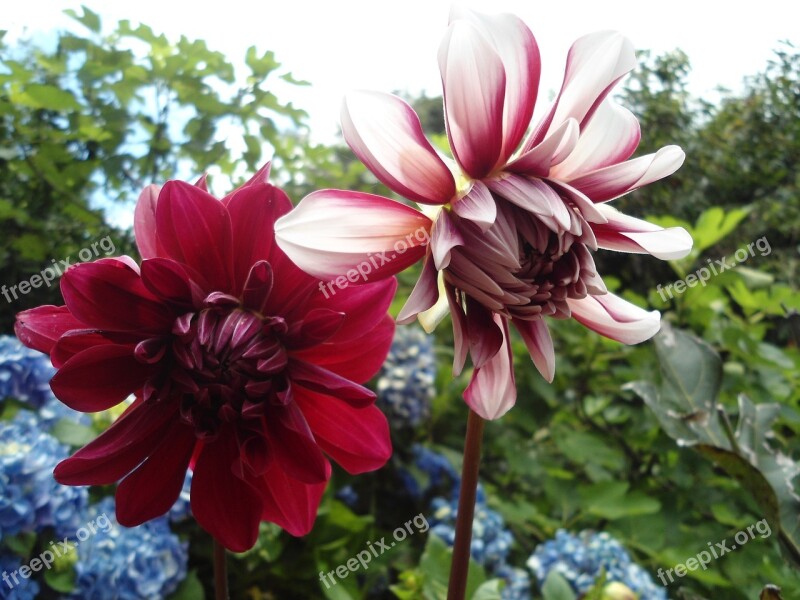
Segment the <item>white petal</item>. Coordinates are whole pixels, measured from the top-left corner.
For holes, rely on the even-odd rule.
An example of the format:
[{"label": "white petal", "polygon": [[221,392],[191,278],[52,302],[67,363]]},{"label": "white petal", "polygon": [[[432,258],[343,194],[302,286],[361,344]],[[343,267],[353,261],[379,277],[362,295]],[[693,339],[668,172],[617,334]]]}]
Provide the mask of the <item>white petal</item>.
[{"label": "white petal", "polygon": [[501,151],[503,135],[503,109],[506,81],[505,73],[501,59],[490,44],[472,24],[458,19],[448,29],[439,49],[439,62],[444,91],[445,109],[448,136],[453,153],[462,169],[473,178],[478,179],[489,173],[498,161]]},{"label": "white petal", "polygon": [[545,379],[551,384],[553,380],[555,371],[555,356],[553,344],[549,329],[547,325],[543,319],[531,320],[533,321],[513,320],[514,324],[520,333],[525,343],[534,364]]},{"label": "white petal", "polygon": [[369,169],[388,187],[400,195],[412,200],[425,203],[447,203],[455,193],[455,183],[451,172],[424,136],[419,118],[409,104],[397,96],[376,92],[359,91],[348,94],[342,106],[341,116],[343,135],[354,152]]},{"label": "white petal", "polygon": [[503,334],[503,342],[499,351],[482,367],[475,370],[469,384],[464,393],[464,398],[469,407],[483,418],[489,420],[497,420],[512,408],[516,401],[516,390],[507,321],[495,313],[494,318],[495,323],[500,326]]},{"label": "white petal", "polygon": [[579,133],[579,123],[574,119],[568,119],[536,146],[523,154],[508,166],[508,170],[517,173],[533,176],[546,177],[550,173],[551,165],[558,163],[571,153],[578,141]]},{"label": "white petal", "polygon": [[572,317],[585,326],[608,338],[627,344],[637,344],[650,338],[657,333],[660,327],[660,313],[656,311],[648,312],[613,294],[609,293],[598,296],[587,296],[582,299],[566,299],[572,313]]},{"label": "white petal", "polygon": [[460,246],[464,244],[464,240],[460,232],[457,228],[448,210],[442,210],[438,218],[434,223],[430,243],[435,266],[437,270],[443,270],[449,265],[451,256],[451,250],[456,246]]},{"label": "white petal", "polygon": [[673,260],[685,257],[691,250],[693,243],[691,235],[684,229],[680,227],[664,228],[645,221],[624,214],[608,205],[598,204],[597,208],[607,217],[607,224],[592,225],[599,247],[606,249],[632,253],[648,253],[662,260]]},{"label": "white petal", "polygon": [[476,180],[467,194],[452,203],[453,211],[459,216],[474,222],[484,231],[490,228],[496,219],[497,213],[497,209],[495,201],[486,185],[482,181]]},{"label": "white petal", "polygon": [[321,190],[306,196],[296,208],[276,221],[275,230],[276,242],[292,261],[305,272],[322,279],[329,279],[345,275],[351,269],[357,269],[361,280],[377,279],[397,273],[424,256],[431,226],[430,220],[418,211],[401,203],[371,194],[333,190]]},{"label": "white petal", "polygon": [[550,176],[562,180],[567,180],[581,174],[627,160],[637,148],[641,136],[639,123],[633,113],[606,98],[599,106],[587,125],[581,132],[575,147],[566,159],[551,170]]},{"label": "white petal", "polygon": [[682,165],[685,158],[684,152],[677,146],[665,146],[655,153],[593,171],[568,181],[570,185],[583,193],[596,203],[611,200],[672,174]]}]

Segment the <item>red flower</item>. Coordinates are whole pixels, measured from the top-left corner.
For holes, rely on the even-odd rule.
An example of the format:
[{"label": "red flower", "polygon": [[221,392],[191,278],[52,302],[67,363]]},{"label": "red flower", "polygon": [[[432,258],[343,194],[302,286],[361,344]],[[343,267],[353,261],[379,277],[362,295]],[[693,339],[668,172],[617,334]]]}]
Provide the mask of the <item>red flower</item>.
[{"label": "red flower", "polygon": [[50,383],[55,396],[74,409],[86,412],[104,411],[134,393],[137,399],[107,431],[56,467],[55,479],[67,485],[109,484],[121,480],[116,493],[118,522],[132,527],[165,513],[177,499],[188,467],[194,468],[190,505],[197,522],[230,550],[243,551],[254,545],[260,520],[271,521],[297,536],[309,533],[332,469],[325,454],[352,474],[378,469],[390,458],[391,446],[386,419],[373,404],[375,394],[360,385],[377,372],[389,349],[395,325],[386,313],[397,286],[394,279],[342,289],[328,299],[321,282],[296,268],[274,242],[274,221],[292,208],[285,193],[267,183],[268,165],[249,182],[219,201],[206,191],[203,179],[195,186],[176,180],[144,190],[135,211],[135,235],[143,260],[141,268],[129,257],[103,259],[69,268],[60,283],[66,306],[44,306],[18,314],[16,332],[23,344],[49,354],[58,371]]}]

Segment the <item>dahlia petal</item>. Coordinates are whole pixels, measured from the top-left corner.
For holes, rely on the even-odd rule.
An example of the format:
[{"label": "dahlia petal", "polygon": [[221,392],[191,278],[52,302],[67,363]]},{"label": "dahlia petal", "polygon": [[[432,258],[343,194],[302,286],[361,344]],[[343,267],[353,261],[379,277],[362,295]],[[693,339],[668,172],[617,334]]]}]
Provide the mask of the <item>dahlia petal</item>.
[{"label": "dahlia petal", "polygon": [[449,265],[451,252],[452,248],[459,246],[464,244],[464,240],[454,222],[452,218],[447,210],[442,210],[435,222],[432,231],[430,242],[434,263],[437,270],[443,270]]},{"label": "dahlia petal", "polygon": [[415,319],[419,313],[426,311],[436,304],[439,297],[438,278],[438,272],[432,256],[429,253],[425,258],[420,276],[406,302],[398,315],[397,320],[398,324],[405,324],[409,323]]},{"label": "dahlia petal", "polygon": [[[306,535],[310,532],[313,526],[321,499],[328,481],[316,484],[306,484],[290,477],[281,469],[277,462],[273,464],[263,477],[262,499],[263,503],[262,519],[277,524],[291,535],[298,537]],[[327,474],[329,478],[331,470],[329,463]]]},{"label": "dahlia petal", "polygon": [[658,311],[646,311],[611,293],[597,296],[587,296],[582,299],[566,299],[572,313],[572,317],[585,326],[608,338],[627,344],[637,344],[650,338],[657,333],[660,328],[660,315]]},{"label": "dahlia petal", "polygon": [[167,256],[204,274],[211,288],[207,291],[231,291],[232,253],[231,228],[230,218],[224,205],[211,195],[192,185],[181,181],[170,181],[161,189],[156,210],[158,238]]},{"label": "dahlia petal", "polygon": [[366,406],[375,401],[375,394],[370,390],[319,366],[297,359],[293,357],[288,366],[288,371],[293,383],[310,390],[334,396],[350,403],[355,406]]},{"label": "dahlia petal", "polygon": [[293,320],[294,316],[304,314],[307,303],[316,294],[315,290],[318,286],[322,289],[319,281],[298,267],[283,251],[277,243],[273,245],[269,262],[273,272],[273,277],[280,282],[280,285],[273,285],[263,306],[263,314],[283,315],[289,321]]},{"label": "dahlia petal", "polygon": [[91,263],[74,264],[63,276],[61,282],[61,290],[66,304],[72,314],[89,327],[113,331],[147,331],[154,332],[168,330],[175,316],[173,312],[161,302],[145,287],[139,274],[123,262],[116,259],[108,259]]},{"label": "dahlia petal", "polygon": [[417,317],[420,324],[427,333],[432,333],[438,325],[447,315],[449,311],[449,306],[448,301],[444,292],[444,272],[439,272],[437,278],[437,285],[439,292],[439,297],[435,304],[430,308],[418,314]]},{"label": "dahlia petal", "polygon": [[198,306],[204,295],[201,289],[194,282],[198,280],[203,282],[202,278],[195,273],[190,273],[184,265],[168,258],[155,258],[142,261],[141,268],[141,280],[145,287],[155,296],[179,308],[188,309]]},{"label": "dahlia petal", "polygon": [[401,271],[424,255],[432,223],[424,214],[403,204],[372,194],[334,190],[321,190],[306,196],[295,209],[278,220],[275,225],[277,243],[293,262],[309,274],[324,280],[335,279],[339,288],[346,287],[349,283],[362,283],[387,277]]},{"label": "dahlia petal", "polygon": [[502,331],[493,318],[493,313],[467,295],[466,302],[466,324],[469,340],[470,355],[475,368],[482,368],[500,349],[504,340]]},{"label": "dahlia petal", "polygon": [[562,180],[574,179],[577,175],[625,161],[632,155],[638,146],[641,136],[639,122],[632,112],[606,98],[599,106],[587,125],[581,132],[576,145],[570,154],[561,162],[553,167],[550,173],[551,177]]},{"label": "dahlia petal", "polygon": [[488,182],[489,186],[494,192],[527,211],[544,218],[552,217],[562,230],[567,230],[570,226],[570,221],[568,209],[561,197],[546,183],[540,179],[527,177],[511,174],[506,174],[499,178]]},{"label": "dahlia petal", "polygon": [[14,329],[16,335],[25,346],[46,354],[50,354],[58,339],[66,332],[73,329],[85,329],[86,325],[77,319],[66,306],[46,305],[23,311],[17,314]]},{"label": "dahlia petal", "polygon": [[662,260],[673,260],[682,258],[689,254],[693,245],[693,240],[690,234],[684,229],[680,227],[663,228],[648,222],[626,215],[607,205],[601,204],[596,206],[607,218],[607,224],[596,224],[592,226],[599,247],[606,249],[632,253],[648,253]]},{"label": "dahlia petal", "polygon": [[534,147],[552,131],[569,118],[574,118],[584,127],[598,106],[618,81],[636,66],[635,51],[630,41],[619,33],[612,31],[600,31],[579,38],[573,45],[568,54],[564,80],[556,101],[549,113],[537,127],[533,136],[526,145],[526,150]]},{"label": "dahlia petal", "polygon": [[[265,422],[269,433],[270,453],[278,460],[283,471],[292,478],[307,484],[313,484],[328,481],[328,463],[323,455],[305,418],[303,413],[295,402],[282,407],[274,406]],[[294,395],[296,401],[300,393]]]},{"label": "dahlia petal", "polygon": [[356,383],[363,383],[369,380],[378,372],[391,345],[395,327],[394,322],[389,315],[384,315],[383,319],[373,329],[364,331],[362,336],[342,341],[330,341],[308,349],[293,353],[294,356],[306,362],[315,364]]},{"label": "dahlia petal", "polygon": [[472,378],[463,395],[464,399],[470,408],[485,420],[496,420],[505,414],[516,403],[516,388],[513,369],[511,349],[509,341],[507,320],[496,314],[492,316],[495,322],[502,330],[503,340],[500,350],[483,366],[474,370]]},{"label": "dahlia petal", "polygon": [[535,366],[548,383],[552,383],[555,371],[555,354],[552,339],[547,324],[543,319],[531,320],[524,320],[514,319],[513,323],[521,335]]},{"label": "dahlia petal", "polygon": [[378,92],[359,91],[348,94],[342,106],[341,119],[344,138],[353,151],[381,182],[401,196],[421,203],[438,204],[447,203],[455,193],[455,181],[450,171],[425,137],[418,116],[409,104],[397,96]]},{"label": "dahlia petal", "polygon": [[166,403],[146,404],[142,400],[137,400],[127,408],[123,414],[113,422],[109,428],[69,458],[58,464],[54,471],[54,477],[60,483],[66,485],[108,485],[117,481],[141,463],[153,450],[157,442],[162,439],[177,408]]},{"label": "dahlia petal", "polygon": [[486,185],[481,180],[477,180],[472,183],[470,191],[465,195],[452,203],[453,210],[459,217],[475,222],[484,232],[496,221],[497,209],[495,201]]},{"label": "dahlia petal", "polygon": [[500,162],[505,162],[518,146],[529,126],[537,96],[541,66],[539,50],[533,34],[521,19],[512,14],[486,15],[459,8],[451,11],[451,22],[455,19],[463,19],[475,26],[485,39],[489,41],[501,60],[504,68],[506,80],[505,89],[505,102],[503,116],[503,144],[500,157]]},{"label": "dahlia petal", "polygon": [[508,165],[507,169],[512,172],[537,177],[544,177],[548,175],[552,165],[557,163],[572,152],[578,142],[579,136],[579,125],[577,120],[570,118],[565,121],[537,145],[524,153]]},{"label": "dahlia petal", "polygon": [[375,470],[383,466],[391,456],[392,448],[387,419],[377,407],[369,406],[362,408],[355,408],[336,398],[305,391],[296,394],[296,399],[317,441],[324,451],[350,474],[358,474]]},{"label": "dahlia petal", "polygon": [[152,258],[163,255],[163,250],[160,246],[157,238],[156,217],[156,208],[161,187],[152,183],[143,189],[139,197],[134,212],[134,236],[140,254],[143,259]]},{"label": "dahlia petal", "polygon": [[198,523],[217,540],[228,549],[235,552],[242,552],[252,548],[257,539],[259,523],[265,504],[259,492],[247,481],[243,479],[243,473],[234,473],[235,465],[239,463],[239,452],[234,435],[224,432],[215,441],[204,445],[195,464],[191,487],[191,511]]},{"label": "dahlia petal", "polygon": [[480,179],[490,172],[500,159],[503,142],[503,107],[506,85],[506,76],[502,60],[496,51],[474,25],[462,20],[457,20],[450,25],[439,49],[439,63],[443,86],[447,131],[453,153],[461,168],[474,179]]},{"label": "dahlia petal", "polygon": [[196,438],[192,427],[180,421],[174,421],[166,431],[149,457],[119,484],[116,494],[116,514],[118,522],[125,527],[133,527],[164,514],[171,508],[181,493],[187,469],[195,447]]},{"label": "dahlia petal", "polygon": [[237,294],[242,289],[249,274],[252,265],[259,261],[269,259],[274,238],[274,224],[277,218],[291,210],[291,203],[287,195],[280,189],[271,185],[254,183],[240,188],[230,196],[227,207],[231,222],[232,235],[235,245],[235,251],[233,255],[235,280]]},{"label": "dahlia petal", "polygon": [[[227,206],[230,201],[237,193],[243,189],[253,185],[264,184],[269,184],[269,178],[271,170],[271,160],[262,166],[246,183],[231,192],[222,199],[222,203]],[[290,205],[287,212],[291,207]]]},{"label": "dahlia petal", "polygon": [[621,163],[602,168],[568,181],[570,185],[583,193],[596,203],[612,200],[629,192],[649,184],[673,173],[682,165],[685,158],[684,152],[678,146],[665,146],[655,153]]},{"label": "dahlia petal", "polygon": [[64,363],[51,380],[51,388],[58,399],[71,408],[83,412],[98,412],[113,407],[121,402],[136,390],[142,387],[147,379],[153,372],[153,366],[143,364],[135,359],[133,348],[129,346],[113,345],[99,345],[87,349],[74,356]]},{"label": "dahlia petal", "polygon": [[287,349],[296,350],[318,345],[332,337],[341,327],[346,317],[345,313],[325,308],[318,308],[308,311],[302,320],[292,324],[287,333],[284,341]]},{"label": "dahlia petal", "polygon": [[96,330],[82,329],[77,329],[68,331],[60,337],[52,349],[51,356],[51,361],[56,368],[59,368],[69,359],[80,352],[94,346],[112,344],[114,343]]},{"label": "dahlia petal", "polygon": [[469,349],[469,335],[467,327],[467,320],[462,307],[461,303],[456,296],[457,292],[451,286],[447,285],[445,289],[452,321],[454,341],[454,349],[453,374],[456,377],[460,375],[464,367]]},{"label": "dahlia petal", "polygon": [[260,312],[264,315],[264,309],[268,300],[274,284],[274,272],[270,263],[266,261],[257,261],[251,268],[242,291],[242,303],[244,307]]},{"label": "dahlia petal", "polygon": [[306,313],[317,308],[324,308],[345,313],[345,318],[340,328],[328,342],[335,343],[347,341],[359,338],[382,322],[385,317],[394,298],[397,287],[397,280],[393,277],[364,285],[354,285],[337,291],[335,295],[326,298],[324,293],[317,290],[311,298],[301,309]]}]

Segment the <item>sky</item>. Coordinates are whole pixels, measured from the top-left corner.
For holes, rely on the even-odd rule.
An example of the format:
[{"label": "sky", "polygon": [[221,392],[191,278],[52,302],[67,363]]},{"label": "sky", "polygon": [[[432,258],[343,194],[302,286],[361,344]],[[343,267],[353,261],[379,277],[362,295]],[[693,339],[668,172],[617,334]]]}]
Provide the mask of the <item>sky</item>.
[{"label": "sky", "polygon": [[[350,89],[441,93],[436,53],[448,20],[450,0],[363,1],[359,0],[283,2],[230,0],[214,3],[157,0],[83,0],[84,4],[101,15],[105,27],[110,29],[119,18],[147,24],[171,37],[205,38],[210,48],[224,52],[235,64],[243,59],[246,48],[255,44],[260,51],[270,50],[298,78],[312,82],[312,88],[293,89],[278,96],[308,111],[313,139],[324,142],[333,140],[338,132],[338,115],[342,96]],[[705,0],[673,0],[669,2],[617,1],[468,0],[460,4],[481,12],[511,12],[520,16],[534,32],[542,57],[542,87],[544,95],[559,88],[567,51],[576,37],[601,29],[616,29],[630,38],[637,49],[659,53],[681,47],[688,55],[693,67],[689,87],[695,95],[714,100],[717,86],[739,90],[744,76],[762,71],[780,39],[800,43],[797,25],[800,20],[800,3],[772,0],[746,3],[747,11],[735,8],[736,4]],[[8,29],[7,40],[26,34],[45,34],[72,24],[62,11],[67,8],[79,9],[80,2],[57,0],[27,0],[23,2],[4,1],[0,29]]]}]

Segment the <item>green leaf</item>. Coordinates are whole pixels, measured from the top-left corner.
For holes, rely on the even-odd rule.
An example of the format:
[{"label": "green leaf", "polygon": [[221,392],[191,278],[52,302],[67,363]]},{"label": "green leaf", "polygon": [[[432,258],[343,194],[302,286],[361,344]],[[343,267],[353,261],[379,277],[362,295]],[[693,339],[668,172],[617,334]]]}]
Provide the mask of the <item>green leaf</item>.
[{"label": "green leaf", "polygon": [[205,596],[203,588],[195,570],[191,570],[174,593],[169,596],[169,600],[204,600]]},{"label": "green leaf", "polygon": [[554,570],[551,570],[546,579],[542,587],[542,595],[544,600],[575,600],[576,596],[569,584],[561,575]]},{"label": "green leaf", "polygon": [[83,5],[81,6],[83,13],[82,15],[78,15],[76,11],[72,9],[65,10],[64,13],[85,26],[94,33],[99,33],[101,28],[101,21],[99,15]]},{"label": "green leaf", "polygon": [[82,446],[87,444],[97,437],[96,433],[91,427],[65,419],[60,419],[53,427],[51,433],[57,440],[63,444],[74,447]]},{"label": "green leaf", "polygon": [[487,581],[480,585],[470,600],[501,600],[502,596],[502,590],[504,586],[504,581],[499,579],[494,579]]},{"label": "green leaf", "polygon": [[[430,535],[423,554],[420,560],[420,571],[424,577],[423,589],[425,597],[429,600],[445,600],[447,596],[447,590],[449,581],[450,567],[452,560],[452,551],[442,539],[435,535]],[[484,569],[470,559],[466,593],[466,597],[470,598],[486,580]]]},{"label": "green leaf", "polygon": [[71,92],[52,85],[32,84],[27,86],[21,94],[15,99],[20,103],[33,108],[44,109],[58,111],[80,110],[81,106]]},{"label": "green leaf", "polygon": [[49,587],[60,593],[68,594],[75,589],[75,572],[73,568],[59,570],[53,569],[48,569],[44,571],[44,578]]},{"label": "green leaf", "polygon": [[649,497],[644,493],[637,491],[629,493],[629,484],[625,482],[603,482],[581,488],[580,493],[584,500],[588,512],[603,518],[611,520],[640,515],[657,513],[661,508],[661,504],[658,500]]},{"label": "green leaf", "polygon": [[4,545],[17,555],[27,558],[31,553],[36,542],[36,534],[32,532],[26,532],[6,537],[2,540]]}]

